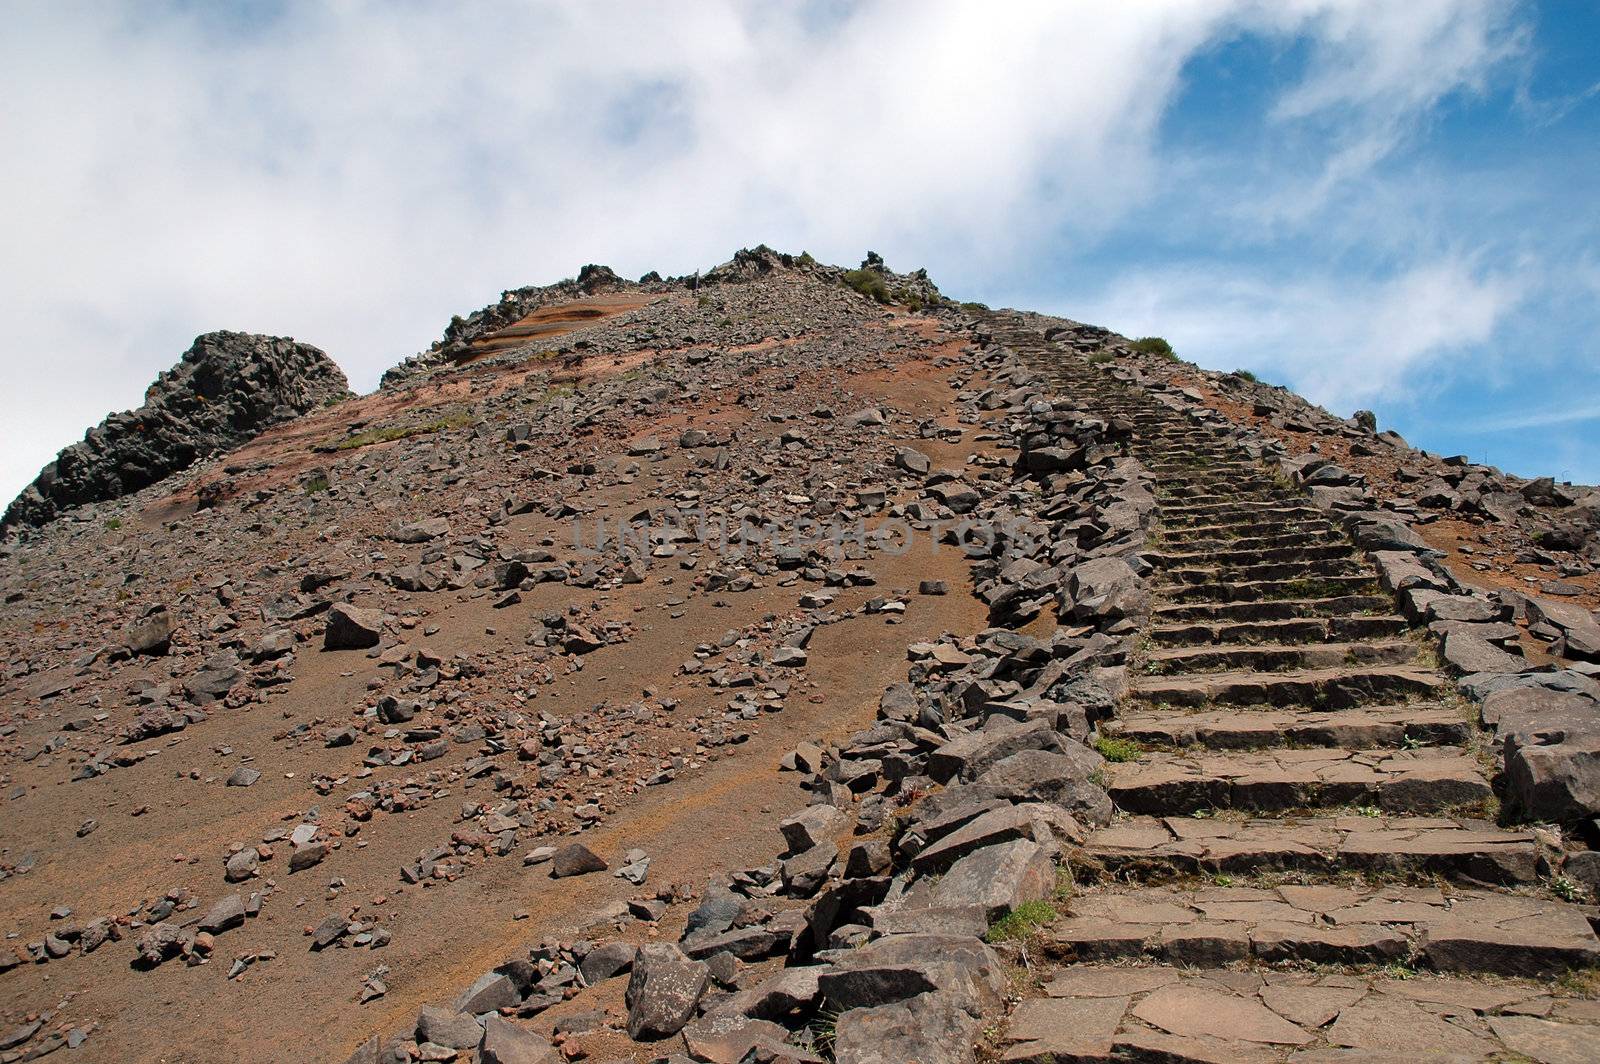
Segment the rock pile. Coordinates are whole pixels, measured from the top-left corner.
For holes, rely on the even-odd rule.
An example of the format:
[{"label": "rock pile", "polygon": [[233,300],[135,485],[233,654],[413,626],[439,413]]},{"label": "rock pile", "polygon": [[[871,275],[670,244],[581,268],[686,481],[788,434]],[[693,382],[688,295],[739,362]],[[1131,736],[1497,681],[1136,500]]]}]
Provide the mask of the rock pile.
[{"label": "rock pile", "polygon": [[66,509],[131,494],[197,462],[237,446],[270,427],[346,397],[349,388],[343,372],[320,350],[292,339],[216,331],[198,337],[176,365],[161,374],[147,391],[142,407],[111,415],[87,432],[83,441],[63,449],[0,517],[0,533],[18,526],[41,526]]}]

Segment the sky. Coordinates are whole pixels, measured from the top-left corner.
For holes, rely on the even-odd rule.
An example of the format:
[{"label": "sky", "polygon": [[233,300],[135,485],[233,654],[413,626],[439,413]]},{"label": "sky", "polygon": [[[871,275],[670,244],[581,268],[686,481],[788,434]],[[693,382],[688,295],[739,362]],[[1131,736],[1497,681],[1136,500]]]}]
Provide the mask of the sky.
[{"label": "sky", "polygon": [[325,349],[366,392],[386,368],[429,345],[449,321],[520,285],[552,283],[595,261],[626,275],[692,273],[758,242],[852,266],[871,248],[899,270],[925,266],[948,296],[1060,314],[1136,336],[1163,335],[1191,361],[1288,385],[1342,415],[1364,407],[1416,445],[1534,475],[1600,483],[1600,0],[1158,0],[1026,3],[697,0],[693,3],[163,2],[12,0],[0,51],[0,500],[11,498],[54,454],[111,411],[139,405],[145,387],[201,333],[221,328],[291,336]]}]

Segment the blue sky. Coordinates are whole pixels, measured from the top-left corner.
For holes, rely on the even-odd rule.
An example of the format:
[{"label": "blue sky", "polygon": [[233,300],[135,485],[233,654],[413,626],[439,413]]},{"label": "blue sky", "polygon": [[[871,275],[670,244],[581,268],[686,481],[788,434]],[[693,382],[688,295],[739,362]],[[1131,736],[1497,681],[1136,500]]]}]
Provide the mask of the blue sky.
[{"label": "blue sky", "polygon": [[351,0],[345,4],[127,4],[18,6],[0,43],[0,132],[9,148],[0,188],[0,495],[10,498],[52,454],[109,411],[138,404],[144,386],[202,331],[230,328],[294,336],[325,348],[365,391],[387,367],[432,341],[448,319],[519,285],[554,281],[595,260],[627,274],[691,272],[758,241],[851,264],[872,247],[901,269],[925,265],[950,295],[1055,312],[1136,334],[1159,333],[1200,364],[1288,384],[1342,414],[1366,406],[1416,444],[1526,473],[1600,482],[1600,3],[1590,0],[1143,0],[1139,3],[804,2],[393,4]]}]

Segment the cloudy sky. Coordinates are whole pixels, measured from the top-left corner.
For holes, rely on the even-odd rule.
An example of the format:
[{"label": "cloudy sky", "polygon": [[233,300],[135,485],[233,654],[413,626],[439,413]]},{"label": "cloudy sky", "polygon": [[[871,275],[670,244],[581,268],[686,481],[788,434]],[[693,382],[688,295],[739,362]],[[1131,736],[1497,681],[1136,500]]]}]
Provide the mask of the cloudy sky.
[{"label": "cloudy sky", "polygon": [[759,242],[852,265],[871,247],[901,269],[925,265],[949,295],[1064,314],[1136,335],[1161,334],[1197,363],[1289,384],[1339,413],[1366,406],[1417,444],[1531,474],[1600,482],[1600,2],[1585,0],[1140,0],[1134,3],[843,2],[543,3],[92,3],[18,0],[0,41],[0,499],[10,499],[56,451],[109,411],[139,404],[144,386],[201,332],[223,328],[294,336],[327,349],[360,388],[505,288],[554,281],[596,261],[629,275],[692,272]]}]

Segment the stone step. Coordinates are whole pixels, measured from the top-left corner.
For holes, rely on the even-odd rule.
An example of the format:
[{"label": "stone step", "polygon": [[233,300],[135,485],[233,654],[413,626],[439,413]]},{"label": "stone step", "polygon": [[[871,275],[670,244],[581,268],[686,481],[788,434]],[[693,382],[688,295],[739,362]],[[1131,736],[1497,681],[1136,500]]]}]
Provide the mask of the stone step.
[{"label": "stone step", "polygon": [[1258,465],[1241,464],[1236,466],[1200,466],[1185,472],[1153,472],[1157,479],[1155,494],[1161,505],[1200,505],[1223,504],[1246,498],[1304,502],[1304,495],[1285,488],[1276,478],[1266,475]]},{"label": "stone step", "polygon": [[1292,579],[1223,583],[1204,583],[1151,589],[1171,601],[1181,603],[1227,601],[1267,601],[1285,599],[1325,598],[1376,593],[1377,581],[1369,570],[1360,573]]},{"label": "stone step", "polygon": [[1323,513],[1306,503],[1292,504],[1276,500],[1242,501],[1193,507],[1183,506],[1164,506],[1159,509],[1159,519],[1164,526],[1179,529],[1198,527],[1230,527],[1262,523],[1325,518]]},{"label": "stone step", "polygon": [[1240,547],[1236,545],[1206,550],[1184,551],[1169,550],[1149,553],[1144,557],[1157,569],[1178,569],[1224,567],[1234,568],[1265,564],[1349,559],[1357,557],[1355,548],[1348,543],[1335,540],[1319,543],[1297,543],[1272,547]]},{"label": "stone step", "polygon": [[1212,466],[1200,467],[1186,474],[1170,474],[1157,481],[1156,497],[1163,503],[1207,504],[1228,502],[1245,496],[1303,500],[1304,496],[1288,491],[1277,479],[1262,472],[1259,466],[1241,464],[1225,468]]},{"label": "stone step", "polygon": [[1451,746],[1411,750],[1284,749],[1226,753],[1146,753],[1133,762],[1107,765],[1109,795],[1118,808],[1129,813],[1170,816],[1202,810],[1237,810],[1266,812],[1365,805],[1393,813],[1433,814],[1487,808],[1495,796],[1474,757]]},{"label": "stone step", "polygon": [[1307,540],[1313,537],[1342,537],[1343,533],[1325,517],[1319,516],[1290,521],[1263,520],[1259,521],[1216,523],[1178,527],[1167,526],[1159,529],[1163,544],[1181,544],[1193,549],[1231,546],[1237,543],[1267,537],[1295,537]]},{"label": "stone step", "polygon": [[1317,533],[1295,532],[1236,538],[1218,541],[1213,545],[1207,545],[1203,538],[1195,539],[1192,543],[1181,537],[1176,538],[1163,531],[1160,536],[1160,543],[1163,548],[1172,552],[1194,552],[1210,550],[1266,550],[1281,547],[1297,548],[1310,545],[1333,544],[1348,545],[1347,540],[1342,532],[1331,526]]},{"label": "stone step", "polygon": [[1366,614],[1375,616],[1390,613],[1396,604],[1388,595],[1373,594],[1239,601],[1200,600],[1191,602],[1157,605],[1152,616],[1162,625],[1183,621],[1256,622],[1310,618],[1325,618]]},{"label": "stone step", "polygon": [[1364,559],[1348,556],[1342,557],[1237,565],[1170,567],[1157,571],[1160,579],[1153,581],[1152,590],[1162,593],[1171,588],[1185,588],[1196,585],[1211,586],[1253,583],[1314,581],[1347,577],[1362,577],[1369,581],[1374,579],[1374,571]]},{"label": "stone step", "polygon": [[1080,873],[1109,874],[1120,881],[1221,874],[1242,875],[1270,871],[1291,871],[1326,876],[1353,871],[1369,875],[1442,876],[1459,881],[1500,886],[1536,883],[1543,868],[1541,850],[1533,833],[1501,829],[1487,821],[1429,817],[1345,816],[1250,819],[1131,816],[1093,833],[1084,846],[1088,864],[1079,864]]},{"label": "stone step", "polygon": [[1276,672],[1286,670],[1308,670],[1332,668],[1344,665],[1395,665],[1417,663],[1422,648],[1413,641],[1402,639],[1364,642],[1338,642],[1292,645],[1239,645],[1165,648],[1150,651],[1141,662],[1141,670],[1149,675],[1172,676],[1218,671]]},{"label": "stone step", "polygon": [[1044,929],[1040,943],[1046,955],[1077,961],[1156,959],[1169,963],[1213,967],[1244,961],[1355,965],[1409,964],[1437,971],[1530,978],[1551,978],[1600,963],[1600,944],[1583,907],[1549,899],[1470,889],[1445,892],[1437,887],[1279,886],[1275,887],[1160,887],[1091,889],[1071,899],[1067,914]]},{"label": "stone step", "polygon": [[1331,709],[1354,707],[1397,698],[1438,700],[1449,692],[1453,686],[1434,670],[1412,666],[1330,668],[1289,673],[1230,672],[1178,677],[1138,677],[1130,684],[1129,697],[1137,702],[1193,707],[1209,705],[1295,705]]},{"label": "stone step", "polygon": [[1441,706],[1412,705],[1327,711],[1293,710],[1212,711],[1189,714],[1134,712],[1100,723],[1101,732],[1153,745],[1180,747],[1200,746],[1209,749],[1258,749],[1283,746],[1365,749],[1411,745],[1464,745],[1476,730],[1459,709]]},{"label": "stone step", "polygon": [[[999,1040],[999,1059],[1007,1064],[1131,1061],[1200,1064],[1329,1064],[1362,1061],[1371,1064],[1400,1064],[1414,1060],[1571,1062],[1593,1060],[1596,1001],[1525,979],[1480,979],[1424,972],[1393,978],[1380,971],[1336,972],[1226,969],[1165,964],[1139,966],[1081,964],[1033,972],[1044,979],[1042,995],[1019,1002]],[[1189,954],[1184,935],[1174,932],[1171,953]]]},{"label": "stone step", "polygon": [[1195,623],[1161,625],[1150,629],[1148,635],[1153,644],[1166,647],[1242,644],[1274,644],[1313,643],[1386,638],[1402,635],[1411,629],[1405,617],[1392,615],[1289,618],[1285,619],[1205,624]]}]

